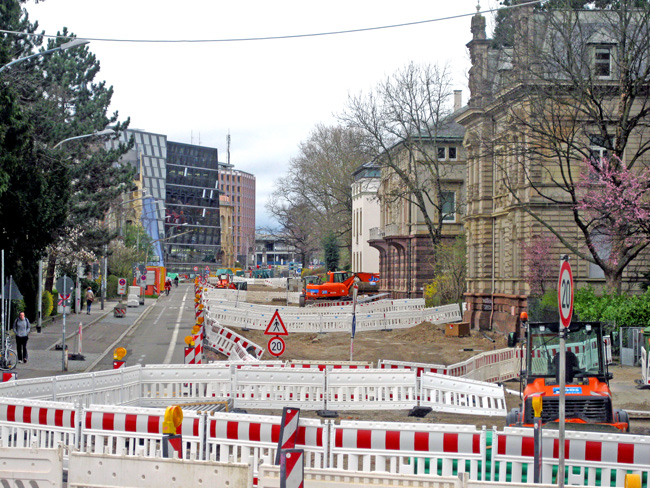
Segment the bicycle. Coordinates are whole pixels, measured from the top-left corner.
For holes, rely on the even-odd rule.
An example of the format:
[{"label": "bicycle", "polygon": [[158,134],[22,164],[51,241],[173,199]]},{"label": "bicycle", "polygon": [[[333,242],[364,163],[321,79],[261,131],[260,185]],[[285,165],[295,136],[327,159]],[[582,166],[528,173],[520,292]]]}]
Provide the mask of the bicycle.
[{"label": "bicycle", "polygon": [[5,341],[5,345],[0,352],[0,370],[11,370],[15,369],[18,361],[16,352],[13,348],[10,336],[7,334]]}]

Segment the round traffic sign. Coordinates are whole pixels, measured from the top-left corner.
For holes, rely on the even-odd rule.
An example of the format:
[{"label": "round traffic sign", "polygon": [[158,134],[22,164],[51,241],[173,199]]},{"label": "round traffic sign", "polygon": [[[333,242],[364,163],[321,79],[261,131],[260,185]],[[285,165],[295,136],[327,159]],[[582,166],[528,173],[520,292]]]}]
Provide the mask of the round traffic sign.
[{"label": "round traffic sign", "polygon": [[277,357],[282,355],[285,351],[286,346],[284,340],[280,337],[277,336],[270,339],[268,343],[267,348],[270,354]]},{"label": "round traffic sign", "polygon": [[198,266],[194,266],[193,269],[195,272],[199,270]]},{"label": "round traffic sign", "polygon": [[570,325],[573,313],[573,302],[574,298],[573,293],[573,289],[574,285],[571,267],[568,260],[564,260],[561,265],[558,282],[558,304],[561,323],[563,327],[568,328]]},{"label": "round traffic sign", "polygon": [[207,271],[211,271],[210,270],[209,266],[205,266],[205,270]]},{"label": "round traffic sign", "polygon": [[121,277],[118,281],[119,286],[126,286],[126,279],[122,278]]}]

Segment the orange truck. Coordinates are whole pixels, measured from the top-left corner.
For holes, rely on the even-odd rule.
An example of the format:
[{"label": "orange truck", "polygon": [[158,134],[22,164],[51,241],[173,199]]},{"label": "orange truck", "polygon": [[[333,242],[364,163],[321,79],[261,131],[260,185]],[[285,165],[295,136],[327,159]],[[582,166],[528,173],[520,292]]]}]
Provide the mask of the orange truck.
[{"label": "orange truck", "polygon": [[324,283],[320,283],[318,277],[312,276],[305,277],[303,295],[304,301],[315,300],[344,300],[352,298],[352,290],[356,277],[358,285],[359,294],[373,294],[378,292],[379,273],[374,273],[341,271],[327,272],[328,280]]},{"label": "orange truck", "polygon": [[[609,381],[612,377],[605,362],[601,324],[597,322],[572,322],[566,334],[565,409],[565,421],[568,428],[594,430],[606,430],[620,432],[629,432],[629,414],[624,410],[613,409],[611,392],[609,386]],[[522,372],[520,380],[524,388],[521,408],[514,408],[507,414],[506,425],[532,427],[534,422],[532,399],[537,396],[542,396],[542,409],[541,416],[543,425],[559,421],[559,322],[539,323],[528,323],[523,321],[526,367]],[[511,333],[508,342],[511,347],[515,345],[517,337]]]}]

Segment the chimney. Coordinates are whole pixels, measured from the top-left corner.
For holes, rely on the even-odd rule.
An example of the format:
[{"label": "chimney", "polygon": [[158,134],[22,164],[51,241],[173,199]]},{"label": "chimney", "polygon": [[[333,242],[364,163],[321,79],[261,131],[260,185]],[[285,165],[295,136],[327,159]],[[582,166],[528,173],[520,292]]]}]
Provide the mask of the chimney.
[{"label": "chimney", "polygon": [[454,90],[454,104],[453,108],[454,112],[458,111],[462,106],[462,90]]}]

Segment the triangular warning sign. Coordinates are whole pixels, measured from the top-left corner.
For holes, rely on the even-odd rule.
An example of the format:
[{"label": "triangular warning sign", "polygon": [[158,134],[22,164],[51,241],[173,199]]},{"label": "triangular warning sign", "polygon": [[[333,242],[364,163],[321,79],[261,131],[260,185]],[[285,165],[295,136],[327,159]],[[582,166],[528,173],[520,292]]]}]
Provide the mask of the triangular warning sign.
[{"label": "triangular warning sign", "polygon": [[289,336],[288,332],[281,318],[277,309],[276,310],[271,319],[264,333],[264,334],[268,335]]}]

